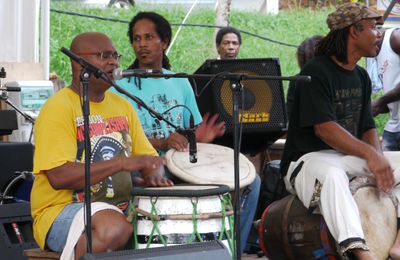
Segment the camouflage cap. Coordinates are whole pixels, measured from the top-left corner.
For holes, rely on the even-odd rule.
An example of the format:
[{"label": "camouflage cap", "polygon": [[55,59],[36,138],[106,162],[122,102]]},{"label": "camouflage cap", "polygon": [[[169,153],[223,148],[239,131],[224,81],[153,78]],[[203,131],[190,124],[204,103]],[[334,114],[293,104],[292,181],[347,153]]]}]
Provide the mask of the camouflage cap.
[{"label": "camouflage cap", "polygon": [[381,15],[368,8],[368,7],[359,3],[346,3],[337,7],[336,11],[328,15],[327,22],[328,26],[331,31],[342,29],[364,19],[371,19],[375,18],[377,19],[382,17]]}]

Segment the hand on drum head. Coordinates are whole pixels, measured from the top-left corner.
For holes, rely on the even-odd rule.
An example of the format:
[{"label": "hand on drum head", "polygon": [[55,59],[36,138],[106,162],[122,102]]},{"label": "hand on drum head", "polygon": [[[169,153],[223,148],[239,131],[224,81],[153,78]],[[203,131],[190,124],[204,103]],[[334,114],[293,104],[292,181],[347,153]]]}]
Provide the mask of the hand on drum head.
[{"label": "hand on drum head", "polygon": [[135,156],[129,157],[124,159],[123,163],[123,169],[127,171],[140,171],[143,177],[144,178],[138,177],[133,178],[134,183],[138,185],[153,186],[172,186],[173,182],[163,176],[164,170],[164,166],[167,160],[163,157],[153,156]]},{"label": "hand on drum head", "polygon": [[394,177],[393,170],[390,165],[386,158],[381,154],[377,152],[374,155],[367,159],[367,163],[370,170],[374,175],[376,179],[376,184],[378,189],[385,192],[389,192],[393,187],[395,182]]},{"label": "hand on drum head", "polygon": [[209,143],[213,141],[216,137],[220,137],[221,136],[225,133],[225,122],[223,121],[216,124],[216,121],[219,115],[220,114],[214,114],[210,119],[210,114],[206,113],[203,118],[203,120],[201,124],[197,127],[196,132],[196,140],[199,142],[205,143]]},{"label": "hand on drum head", "polygon": [[128,171],[153,172],[166,165],[166,159],[162,157],[156,156],[132,156],[130,157],[121,157],[122,163],[122,168],[124,171]]},{"label": "hand on drum head", "polygon": [[163,187],[169,186],[173,186],[174,184],[172,181],[164,177],[162,177],[153,175],[151,176],[147,176],[143,178],[139,177],[135,177],[133,178],[134,182],[134,184],[142,186]]},{"label": "hand on drum head", "polygon": [[185,136],[180,134],[176,132],[175,132],[171,134],[170,134],[168,138],[166,140],[167,144],[167,148],[170,149],[172,148],[176,150],[181,152],[188,151],[188,140]]}]

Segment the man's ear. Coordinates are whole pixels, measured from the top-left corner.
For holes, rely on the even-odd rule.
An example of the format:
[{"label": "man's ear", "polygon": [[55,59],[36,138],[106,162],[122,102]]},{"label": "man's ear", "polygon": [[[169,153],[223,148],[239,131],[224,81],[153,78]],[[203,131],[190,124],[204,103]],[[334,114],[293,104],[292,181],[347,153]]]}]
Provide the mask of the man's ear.
[{"label": "man's ear", "polygon": [[170,41],[168,40],[164,41],[162,41],[163,45],[163,50],[166,50],[168,47],[170,43]]},{"label": "man's ear", "polygon": [[358,36],[360,32],[361,31],[358,31],[356,27],[354,26],[356,25],[351,25],[349,28],[349,37],[353,39],[356,39]]},{"label": "man's ear", "polygon": [[220,45],[218,45],[216,46],[217,52],[219,55],[220,53]]}]

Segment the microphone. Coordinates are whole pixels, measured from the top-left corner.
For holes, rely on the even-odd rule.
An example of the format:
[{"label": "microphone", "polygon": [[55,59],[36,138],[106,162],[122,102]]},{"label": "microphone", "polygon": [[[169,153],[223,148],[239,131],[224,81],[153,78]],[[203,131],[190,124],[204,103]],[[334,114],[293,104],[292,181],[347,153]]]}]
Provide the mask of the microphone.
[{"label": "microphone", "polygon": [[189,150],[189,159],[191,163],[196,163],[197,161],[197,151],[196,138],[194,126],[194,119],[192,113],[190,116],[190,128],[188,132]]},{"label": "microphone", "polygon": [[84,68],[91,72],[97,78],[101,78],[104,73],[103,71],[87,61],[85,59],[71,51],[64,47],[60,47],[62,48],[60,50],[71,59],[78,63],[79,64]]},{"label": "microphone", "polygon": [[147,69],[132,69],[124,70],[120,68],[117,68],[113,70],[113,76],[114,80],[118,80],[124,78],[129,78],[129,77],[141,75],[146,74],[161,74],[162,72],[162,70]]}]

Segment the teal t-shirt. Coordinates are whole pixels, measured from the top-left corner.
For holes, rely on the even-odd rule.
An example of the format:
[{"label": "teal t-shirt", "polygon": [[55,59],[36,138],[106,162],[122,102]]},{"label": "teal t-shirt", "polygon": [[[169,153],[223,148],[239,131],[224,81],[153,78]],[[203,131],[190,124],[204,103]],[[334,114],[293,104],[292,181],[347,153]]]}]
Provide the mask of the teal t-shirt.
[{"label": "teal t-shirt", "polygon": [[[184,128],[189,127],[190,110],[192,112],[195,125],[201,124],[202,118],[198,109],[193,90],[188,80],[183,78],[142,78],[133,77],[121,79],[117,81],[118,85],[133,95],[138,97],[146,103],[151,108],[161,114],[173,107],[179,105],[185,105],[189,110],[181,106],[176,107],[163,114],[164,117],[175,125]],[[174,128],[163,121],[161,121],[154,117],[144,108],[139,106],[127,96],[116,91],[114,87],[110,89],[128,99],[132,104],[136,110],[147,138],[162,139],[167,138],[171,133],[176,132]],[[173,72],[163,69],[163,74],[172,74]]]}]

